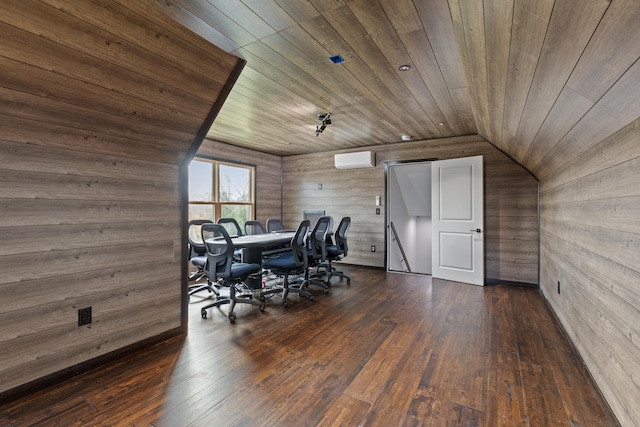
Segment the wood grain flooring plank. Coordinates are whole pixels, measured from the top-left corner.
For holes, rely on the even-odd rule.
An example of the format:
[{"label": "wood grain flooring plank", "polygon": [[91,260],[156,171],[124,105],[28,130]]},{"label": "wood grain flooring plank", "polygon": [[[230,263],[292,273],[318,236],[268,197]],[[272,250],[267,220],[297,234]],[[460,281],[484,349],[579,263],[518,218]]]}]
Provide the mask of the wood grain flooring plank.
[{"label": "wood grain flooring plank", "polygon": [[509,303],[509,293],[505,287],[496,286],[491,288],[493,301],[491,308],[491,320],[490,347],[488,364],[489,374],[487,387],[488,391],[486,419],[488,423],[492,421],[498,426],[511,426],[518,425],[527,426],[525,402],[519,366],[515,325],[513,321],[513,312],[512,307]]},{"label": "wood grain flooring plank", "polygon": [[569,426],[569,420],[564,408],[560,394],[552,372],[548,367],[526,363],[521,363],[521,369],[525,394],[528,420],[530,425],[536,425],[545,426],[556,425]]},{"label": "wood grain flooring plank", "polygon": [[319,427],[331,427],[337,425],[361,425],[360,423],[365,414],[370,408],[370,403],[355,398],[347,394],[342,394],[333,404],[331,408],[326,412],[324,416],[317,425]]},{"label": "wood grain flooring plank", "polygon": [[[252,307],[238,307],[236,325],[229,324],[224,308],[202,319],[198,310],[212,299],[194,295],[189,305],[189,333],[158,344],[0,407],[0,426],[62,425],[102,426],[106,425],[201,426],[260,426],[267,425],[458,426],[573,425],[608,425],[607,411],[596,397],[597,392],[587,380],[574,352],[559,332],[539,290],[505,286],[475,287],[424,276],[386,273],[378,269],[344,265],[340,267],[352,277],[351,286],[335,281],[328,294],[313,289],[315,300],[293,299],[287,309],[281,306],[278,295],[268,300],[265,314]],[[540,360],[542,346],[546,352],[545,364],[528,363]],[[140,324],[138,328],[152,330],[153,326]]]}]

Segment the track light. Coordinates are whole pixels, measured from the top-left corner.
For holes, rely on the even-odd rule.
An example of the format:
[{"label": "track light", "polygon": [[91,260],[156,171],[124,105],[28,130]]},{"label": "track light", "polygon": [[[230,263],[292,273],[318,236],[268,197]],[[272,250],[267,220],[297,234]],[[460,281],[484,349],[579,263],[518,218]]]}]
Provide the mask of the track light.
[{"label": "track light", "polygon": [[322,124],[316,126],[315,136],[319,136],[326,128],[326,126],[331,124],[331,120],[330,117],[331,113],[326,113],[328,114],[322,114],[318,115],[318,119],[321,123]]},{"label": "track light", "polygon": [[324,124],[322,125],[327,125],[331,124],[330,113],[323,115],[318,115],[318,120],[322,122]]}]

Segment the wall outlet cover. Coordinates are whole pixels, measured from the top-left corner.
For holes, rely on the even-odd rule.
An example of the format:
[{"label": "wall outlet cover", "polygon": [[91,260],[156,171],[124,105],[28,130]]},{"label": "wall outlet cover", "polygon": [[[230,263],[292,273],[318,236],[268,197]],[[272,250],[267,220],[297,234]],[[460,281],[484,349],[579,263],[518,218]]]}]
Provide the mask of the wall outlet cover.
[{"label": "wall outlet cover", "polygon": [[92,307],[86,307],[84,308],[80,308],[78,311],[78,326],[81,326],[92,323]]}]

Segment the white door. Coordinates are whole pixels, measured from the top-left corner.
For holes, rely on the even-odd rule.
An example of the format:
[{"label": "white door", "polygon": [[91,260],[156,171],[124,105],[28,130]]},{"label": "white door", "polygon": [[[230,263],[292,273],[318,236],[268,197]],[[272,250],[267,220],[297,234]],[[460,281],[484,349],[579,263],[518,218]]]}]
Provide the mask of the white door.
[{"label": "white door", "polygon": [[432,277],[484,286],[483,191],[483,183],[482,156],[463,158],[432,162],[432,222],[433,231],[432,246]]}]

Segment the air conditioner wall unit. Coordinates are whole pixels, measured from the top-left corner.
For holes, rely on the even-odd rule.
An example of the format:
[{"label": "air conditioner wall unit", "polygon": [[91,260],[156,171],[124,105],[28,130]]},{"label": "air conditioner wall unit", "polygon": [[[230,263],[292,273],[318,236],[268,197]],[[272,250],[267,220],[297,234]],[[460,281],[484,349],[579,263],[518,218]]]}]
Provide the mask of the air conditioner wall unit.
[{"label": "air conditioner wall unit", "polygon": [[346,169],[369,168],[375,166],[375,152],[371,151],[365,151],[361,152],[353,152],[349,153],[335,154],[334,157],[335,167],[338,169]]}]

